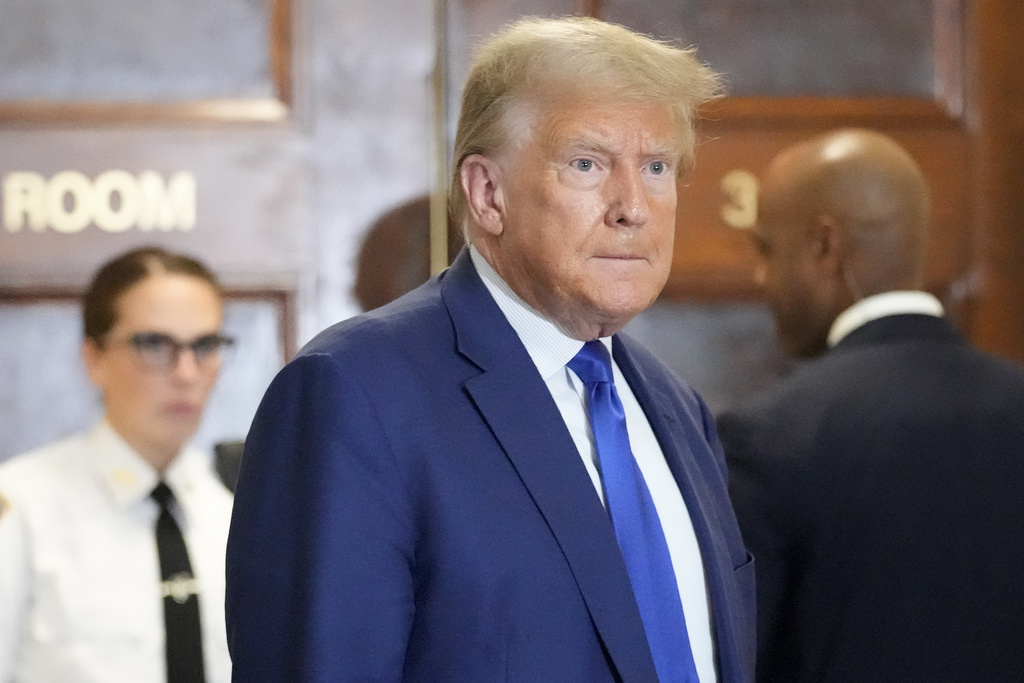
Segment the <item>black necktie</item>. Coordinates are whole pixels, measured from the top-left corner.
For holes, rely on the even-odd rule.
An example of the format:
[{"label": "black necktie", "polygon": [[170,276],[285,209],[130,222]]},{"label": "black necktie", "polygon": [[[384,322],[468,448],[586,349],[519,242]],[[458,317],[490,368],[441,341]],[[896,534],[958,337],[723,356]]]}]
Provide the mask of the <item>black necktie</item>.
[{"label": "black necktie", "polygon": [[162,480],[150,495],[160,506],[160,511],[156,524],[156,541],[161,571],[161,592],[163,596],[166,642],[167,683],[204,683],[204,673],[198,595],[198,587],[193,576],[185,543],[181,531],[170,510],[175,495]]}]

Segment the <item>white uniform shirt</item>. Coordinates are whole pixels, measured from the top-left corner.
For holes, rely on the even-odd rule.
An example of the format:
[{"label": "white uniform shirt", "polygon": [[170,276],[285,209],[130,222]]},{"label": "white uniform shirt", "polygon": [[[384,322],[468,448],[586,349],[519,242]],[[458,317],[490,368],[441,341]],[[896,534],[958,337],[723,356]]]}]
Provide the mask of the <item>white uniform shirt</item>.
[{"label": "white uniform shirt", "polygon": [[[688,510],[647,417],[613,358],[612,363],[614,383],[624,408],[630,447],[647,485],[662,525],[675,574],[694,660],[701,683],[714,683],[717,678],[709,603],[701,554]],[[567,335],[552,322],[533,309],[514,293],[474,247],[470,249],[471,257],[480,277],[529,353],[555,402],[602,502],[604,496],[595,448],[587,414],[584,383],[566,365],[583,346],[583,342]],[[611,337],[601,339],[611,353]]]},{"label": "white uniform shirt", "polygon": [[[159,506],[148,496],[158,481],[157,473],[103,421],[91,431],[21,455],[0,465],[0,683],[81,683],[100,682],[162,683],[166,677],[163,601],[160,594],[160,572],[154,530]],[[228,683],[231,675],[224,620],[224,559],[232,499],[201,452],[186,447],[167,470],[164,478],[178,500],[177,519],[184,535],[194,574],[198,583],[206,676],[209,683]]]}]

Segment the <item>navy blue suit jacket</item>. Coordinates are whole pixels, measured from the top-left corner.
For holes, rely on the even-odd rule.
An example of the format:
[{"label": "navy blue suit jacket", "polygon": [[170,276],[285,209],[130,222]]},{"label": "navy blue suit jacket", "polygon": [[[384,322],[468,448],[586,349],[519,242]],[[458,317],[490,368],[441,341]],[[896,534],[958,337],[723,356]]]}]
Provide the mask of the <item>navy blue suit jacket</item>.
[{"label": "navy blue suit jacket", "polygon": [[[465,251],[451,269],[393,304],[330,328],[313,340],[282,370],[267,392],[248,435],[237,490],[227,555],[227,624],[236,681],[392,681],[653,682],[657,679],[627,575],[610,522],[552,398],[528,354],[484,286]],[[692,517],[706,572],[722,683],[750,681],[753,670],[753,575],[727,495],[724,461],[710,415],[697,395],[633,341],[616,336],[612,352],[655,430]]]},{"label": "navy blue suit jacket", "polygon": [[744,536],[758,566],[758,680],[767,683],[1024,681],[1024,583],[1020,576],[1024,555],[1024,369],[975,349],[944,319],[911,314],[882,317],[855,330],[830,351],[746,405],[719,417],[718,427],[730,466],[730,488]]}]

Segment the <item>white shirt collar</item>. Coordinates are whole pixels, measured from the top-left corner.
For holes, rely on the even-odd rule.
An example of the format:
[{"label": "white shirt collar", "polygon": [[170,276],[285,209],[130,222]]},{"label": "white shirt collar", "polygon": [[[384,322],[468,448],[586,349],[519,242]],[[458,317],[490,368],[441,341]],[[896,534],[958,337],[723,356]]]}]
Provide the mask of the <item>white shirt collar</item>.
[{"label": "white shirt collar", "polygon": [[[154,468],[141,456],[103,419],[87,435],[90,453],[95,467],[105,487],[118,506],[127,507],[149,496],[160,477]],[[163,478],[178,498],[192,490],[197,467],[208,467],[200,451],[186,446],[175,458],[168,467]]]},{"label": "white shirt collar", "polygon": [[927,292],[917,291],[891,291],[867,297],[855,303],[836,317],[830,329],[827,339],[829,347],[833,347],[854,330],[871,321],[888,316],[902,314],[920,314],[941,317],[945,314],[942,305],[937,298]]},{"label": "white shirt collar", "polygon": [[[564,371],[565,365],[583,348],[583,342],[569,336],[555,323],[530,306],[515,293],[475,247],[470,246],[470,256],[479,276],[502,312],[519,337],[542,377],[546,380],[557,372]],[[611,352],[611,336],[600,339]]]}]

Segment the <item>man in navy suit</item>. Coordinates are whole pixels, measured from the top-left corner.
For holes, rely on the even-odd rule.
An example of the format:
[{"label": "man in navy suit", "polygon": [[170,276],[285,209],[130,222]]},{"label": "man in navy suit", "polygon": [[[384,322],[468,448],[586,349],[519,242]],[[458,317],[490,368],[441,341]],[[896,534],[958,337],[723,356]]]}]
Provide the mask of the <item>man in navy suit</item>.
[{"label": "man in navy suit", "polygon": [[[692,654],[693,676],[664,676],[664,681],[741,683],[753,677],[753,568],[728,501],[724,462],[713,422],[702,400],[639,345],[616,332],[657,297],[667,278],[672,256],[677,178],[692,164],[694,107],[717,94],[719,80],[688,52],[594,19],[521,20],[484,44],[466,85],[455,150],[451,205],[469,244],[445,273],[383,308],[333,326],[311,341],[271,384],[247,437],[229,541],[227,619],[235,676],[238,681],[655,682],[661,655]],[[605,503],[606,487],[588,419],[583,381],[567,367],[585,344],[615,359],[610,365],[628,431],[629,447],[654,507],[671,578],[657,585],[628,569]],[[684,636],[651,646],[633,585],[673,594],[655,607],[685,617]]]},{"label": "man in navy suit", "polygon": [[785,347],[796,356],[818,357],[750,403],[719,417],[719,430],[730,467],[730,489],[744,537],[758,565],[758,680],[768,682],[1024,681],[1024,588],[1019,569],[1024,561],[1024,370],[971,347],[944,317],[941,302],[922,290],[929,208],[926,182],[912,157],[888,137],[864,130],[839,130],[784,150],[771,164],[763,181],[755,239],[763,257],[759,277]]}]

